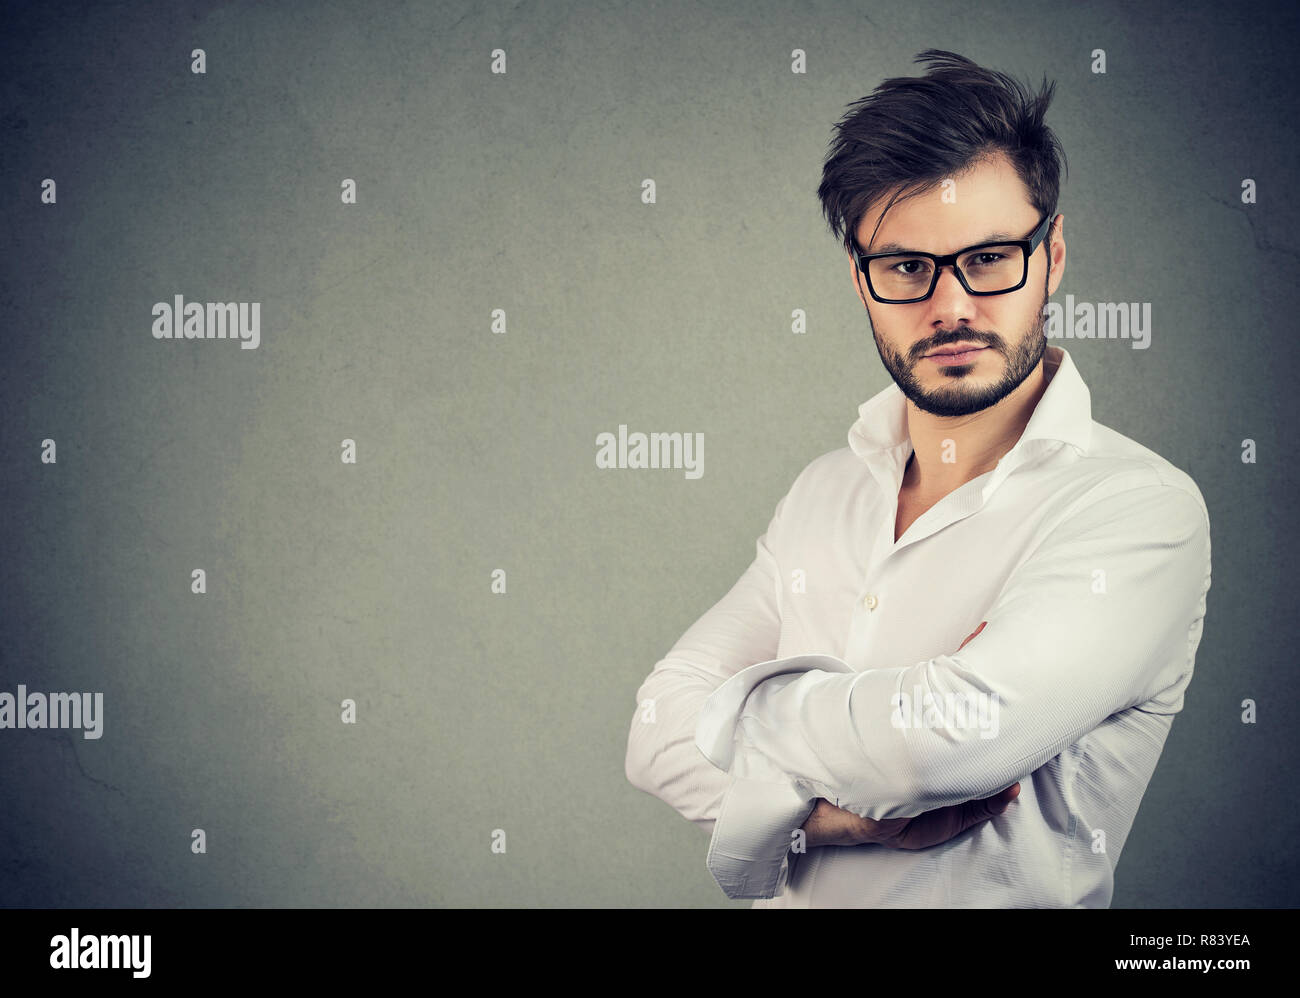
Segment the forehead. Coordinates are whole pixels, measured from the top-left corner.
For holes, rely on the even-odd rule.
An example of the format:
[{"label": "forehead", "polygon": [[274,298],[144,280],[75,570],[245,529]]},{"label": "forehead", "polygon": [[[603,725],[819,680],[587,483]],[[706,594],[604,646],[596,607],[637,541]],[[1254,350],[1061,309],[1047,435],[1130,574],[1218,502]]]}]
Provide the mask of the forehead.
[{"label": "forehead", "polygon": [[869,208],[856,230],[858,244],[867,254],[899,248],[945,254],[984,241],[1001,238],[1023,238],[1039,219],[1026,187],[1005,154],[999,154],[978,162],[927,192],[899,200],[889,207],[877,230],[877,224],[894,191]]}]

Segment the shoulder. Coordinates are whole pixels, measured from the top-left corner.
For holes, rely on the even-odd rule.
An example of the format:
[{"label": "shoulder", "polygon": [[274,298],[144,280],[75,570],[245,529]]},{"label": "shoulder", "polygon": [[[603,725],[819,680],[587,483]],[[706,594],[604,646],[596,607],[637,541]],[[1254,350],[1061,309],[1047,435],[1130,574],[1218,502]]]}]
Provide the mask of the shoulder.
[{"label": "shoulder", "polygon": [[1077,503],[1110,501],[1167,510],[1171,517],[1198,520],[1207,532],[1209,528],[1208,508],[1196,482],[1190,475],[1150,448],[1094,420],[1088,452],[1080,457],[1075,469],[1082,480]]}]

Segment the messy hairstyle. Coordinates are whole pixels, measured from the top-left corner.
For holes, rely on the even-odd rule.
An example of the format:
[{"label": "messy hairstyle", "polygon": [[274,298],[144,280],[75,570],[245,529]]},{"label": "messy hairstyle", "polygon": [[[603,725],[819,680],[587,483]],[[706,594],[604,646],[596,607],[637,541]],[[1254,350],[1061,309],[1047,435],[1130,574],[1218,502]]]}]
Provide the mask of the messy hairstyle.
[{"label": "messy hairstyle", "polygon": [[1041,215],[1056,211],[1064,151],[1054,133],[1043,120],[1056,86],[1045,79],[1037,97],[1008,75],[981,67],[968,59],[948,51],[928,49],[913,61],[928,64],[926,76],[886,78],[871,94],[855,102],[836,125],[817,194],[832,232],[848,249],[867,210],[896,188],[885,210],[899,200],[933,191],[943,180],[1000,151],[1008,157]]}]

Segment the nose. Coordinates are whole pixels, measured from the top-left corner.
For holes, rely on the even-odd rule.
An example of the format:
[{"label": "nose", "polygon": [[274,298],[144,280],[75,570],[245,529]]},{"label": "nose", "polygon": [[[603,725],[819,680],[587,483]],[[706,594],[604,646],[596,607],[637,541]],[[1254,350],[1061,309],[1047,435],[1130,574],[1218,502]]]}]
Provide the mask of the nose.
[{"label": "nose", "polygon": [[959,325],[974,325],[975,297],[970,295],[962,285],[954,270],[954,265],[947,265],[941,268],[936,286],[928,302],[931,324],[944,328],[954,328]]}]

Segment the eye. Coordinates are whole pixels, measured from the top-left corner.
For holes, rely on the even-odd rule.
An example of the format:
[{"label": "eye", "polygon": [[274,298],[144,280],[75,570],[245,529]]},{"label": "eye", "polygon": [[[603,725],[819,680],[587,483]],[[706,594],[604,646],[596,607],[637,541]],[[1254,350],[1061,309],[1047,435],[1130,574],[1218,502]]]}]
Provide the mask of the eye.
[{"label": "eye", "polygon": [[[928,270],[928,261],[920,259],[907,259],[892,265],[891,270],[904,276],[915,276],[923,270]],[[915,267],[920,269],[910,270],[902,268]]]}]

